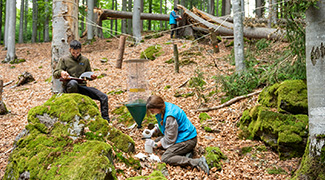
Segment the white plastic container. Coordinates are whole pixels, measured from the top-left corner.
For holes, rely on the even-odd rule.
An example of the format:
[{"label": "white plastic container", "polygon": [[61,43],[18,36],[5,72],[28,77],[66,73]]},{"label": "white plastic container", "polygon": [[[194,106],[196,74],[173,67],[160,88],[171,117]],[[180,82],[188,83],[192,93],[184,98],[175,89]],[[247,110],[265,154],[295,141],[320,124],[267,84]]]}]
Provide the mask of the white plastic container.
[{"label": "white plastic container", "polygon": [[152,147],[149,145],[145,145],[145,152],[149,153],[153,153],[153,147]]}]

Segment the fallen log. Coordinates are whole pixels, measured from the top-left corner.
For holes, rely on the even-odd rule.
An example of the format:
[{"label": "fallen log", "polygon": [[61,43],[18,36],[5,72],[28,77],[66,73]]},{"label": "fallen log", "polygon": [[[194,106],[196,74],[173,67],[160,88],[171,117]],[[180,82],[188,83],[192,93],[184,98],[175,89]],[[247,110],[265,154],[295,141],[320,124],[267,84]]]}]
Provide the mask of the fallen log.
[{"label": "fallen log", "polygon": [[[106,20],[110,18],[127,19],[132,19],[133,14],[132,12],[122,11],[118,11],[107,9],[100,9],[102,10],[98,10],[99,15],[99,19],[102,20]],[[140,15],[140,19],[143,20],[154,20],[169,21],[169,15],[165,14],[159,14],[145,13],[141,13]]]},{"label": "fallen log", "polygon": [[195,110],[193,111],[196,112],[204,112],[208,111],[215,110],[228,106],[240,100],[254,95],[258,94],[263,90],[258,90],[258,91],[245,95],[239,96],[232,99],[220,105],[213,107],[203,108]]},{"label": "fallen log", "polygon": [[[268,28],[259,28],[245,27],[244,30],[244,37],[250,38],[261,39],[263,38],[268,39],[275,39],[284,40],[285,31],[276,29]],[[227,28],[213,24],[202,18],[196,14],[190,11],[184,7],[180,5],[177,6],[177,7],[184,10],[184,14],[186,14],[197,22],[199,22],[201,26],[204,26],[209,29],[212,28],[221,35],[233,35],[233,30],[228,28],[232,25],[226,23]],[[213,16],[208,14],[201,11],[200,14],[201,16],[203,13],[203,17],[208,17],[208,20],[212,20],[216,23],[220,23],[224,21],[220,20]],[[199,10],[195,11],[199,13]]]}]

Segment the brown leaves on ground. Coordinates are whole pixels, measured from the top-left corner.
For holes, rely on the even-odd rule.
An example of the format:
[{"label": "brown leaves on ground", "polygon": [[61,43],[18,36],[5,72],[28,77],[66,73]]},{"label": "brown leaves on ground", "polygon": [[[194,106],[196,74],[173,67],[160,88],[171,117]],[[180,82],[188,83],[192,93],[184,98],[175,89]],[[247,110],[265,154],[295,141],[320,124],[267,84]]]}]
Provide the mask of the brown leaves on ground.
[{"label": "brown leaves on ground", "polygon": [[[223,94],[216,83],[212,76],[233,72],[228,70],[235,68],[222,58],[229,53],[231,49],[224,47],[223,43],[220,43],[220,54],[211,54],[212,45],[207,44],[193,43],[187,40],[172,40],[178,44],[179,53],[190,50],[202,52],[202,56],[191,56],[194,63],[180,67],[180,73],[174,73],[174,65],[165,63],[169,59],[173,58],[173,44],[169,42],[169,35],[165,34],[162,38],[146,40],[138,46],[133,47],[129,46],[130,42],[126,43],[124,59],[139,59],[141,51],[152,45],[160,44],[164,53],[155,60],[147,62],[148,88],[152,93],[162,96],[165,100],[181,107],[198,130],[198,144],[196,148],[196,158],[200,157],[198,152],[208,146],[217,146],[229,158],[223,162],[222,170],[217,172],[215,168],[210,169],[210,175],[208,176],[198,169],[189,167],[177,167],[167,165],[169,175],[168,179],[266,179],[284,179],[289,178],[298,165],[299,159],[281,161],[278,156],[268,148],[267,151],[258,151],[256,147],[262,146],[262,142],[238,139],[237,133],[238,129],[236,125],[243,111],[255,105],[257,97],[256,95],[248,99],[244,99],[230,106],[221,109],[208,112],[220,133],[207,133],[201,128],[198,113],[190,110],[195,110],[200,106],[197,96],[183,97],[174,97],[175,92],[184,93],[194,92],[194,89],[187,86],[179,88],[185,81],[194,76],[197,69],[204,73],[204,77],[207,84],[203,93],[207,94],[215,89],[218,93],[212,96],[206,105],[210,107],[219,105]],[[4,88],[3,100],[11,112],[6,115],[0,115],[0,177],[3,177],[10,152],[15,138],[27,123],[27,113],[31,108],[42,104],[52,96],[51,83],[46,81],[51,75],[51,43],[36,43],[32,44],[16,44],[16,56],[27,61],[19,64],[0,64],[0,77],[5,83],[12,80],[16,83],[19,75],[26,71],[32,74],[36,81],[22,86],[11,88],[12,84]],[[104,74],[108,75],[89,83],[89,85],[97,88],[105,93],[116,90],[127,90],[127,75],[128,71],[124,62],[121,70],[115,68],[116,60],[118,53],[118,39],[113,39],[109,42],[99,39],[91,45],[83,45],[82,54],[89,58],[93,69],[97,75]],[[116,163],[116,169],[124,170],[125,174],[118,174],[119,179],[125,179],[132,176],[149,175],[154,169],[157,164],[144,161],[142,165],[142,171],[137,171],[130,168],[121,163]],[[128,129],[113,120],[113,125],[132,137],[136,143],[136,154],[144,151],[144,140],[140,139],[143,129]],[[128,101],[128,92],[109,96],[110,111]],[[281,168],[286,171],[287,175],[268,174],[267,169]],[[254,148],[251,152],[241,155],[241,148],[250,146]],[[1,50],[0,55],[0,60],[4,59],[7,51]],[[105,64],[100,61],[104,58],[109,59]],[[161,156],[161,149],[156,155]]]}]

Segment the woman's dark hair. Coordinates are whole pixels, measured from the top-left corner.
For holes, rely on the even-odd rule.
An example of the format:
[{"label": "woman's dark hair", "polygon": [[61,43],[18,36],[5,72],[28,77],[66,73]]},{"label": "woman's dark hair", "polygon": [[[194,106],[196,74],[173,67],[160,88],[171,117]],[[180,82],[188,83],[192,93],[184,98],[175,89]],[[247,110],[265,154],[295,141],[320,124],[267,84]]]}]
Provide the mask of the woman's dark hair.
[{"label": "woman's dark hair", "polygon": [[70,43],[70,48],[73,49],[81,49],[81,43],[80,42],[76,40],[72,40]]},{"label": "woman's dark hair", "polygon": [[159,109],[161,110],[161,114],[163,115],[165,110],[165,105],[164,101],[161,97],[156,95],[153,95],[149,97],[146,104],[147,112],[147,114],[150,114],[150,109]]},{"label": "woman's dark hair", "polygon": [[175,11],[179,11],[179,10],[176,6],[174,9]]}]

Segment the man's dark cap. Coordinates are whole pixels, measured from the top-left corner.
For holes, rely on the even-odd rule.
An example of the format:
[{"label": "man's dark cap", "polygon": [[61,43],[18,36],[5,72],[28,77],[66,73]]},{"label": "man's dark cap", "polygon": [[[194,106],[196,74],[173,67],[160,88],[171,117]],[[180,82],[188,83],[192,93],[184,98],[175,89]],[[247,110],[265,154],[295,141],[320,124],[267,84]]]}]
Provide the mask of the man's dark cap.
[{"label": "man's dark cap", "polygon": [[175,11],[179,11],[179,10],[176,6],[174,9]]}]

